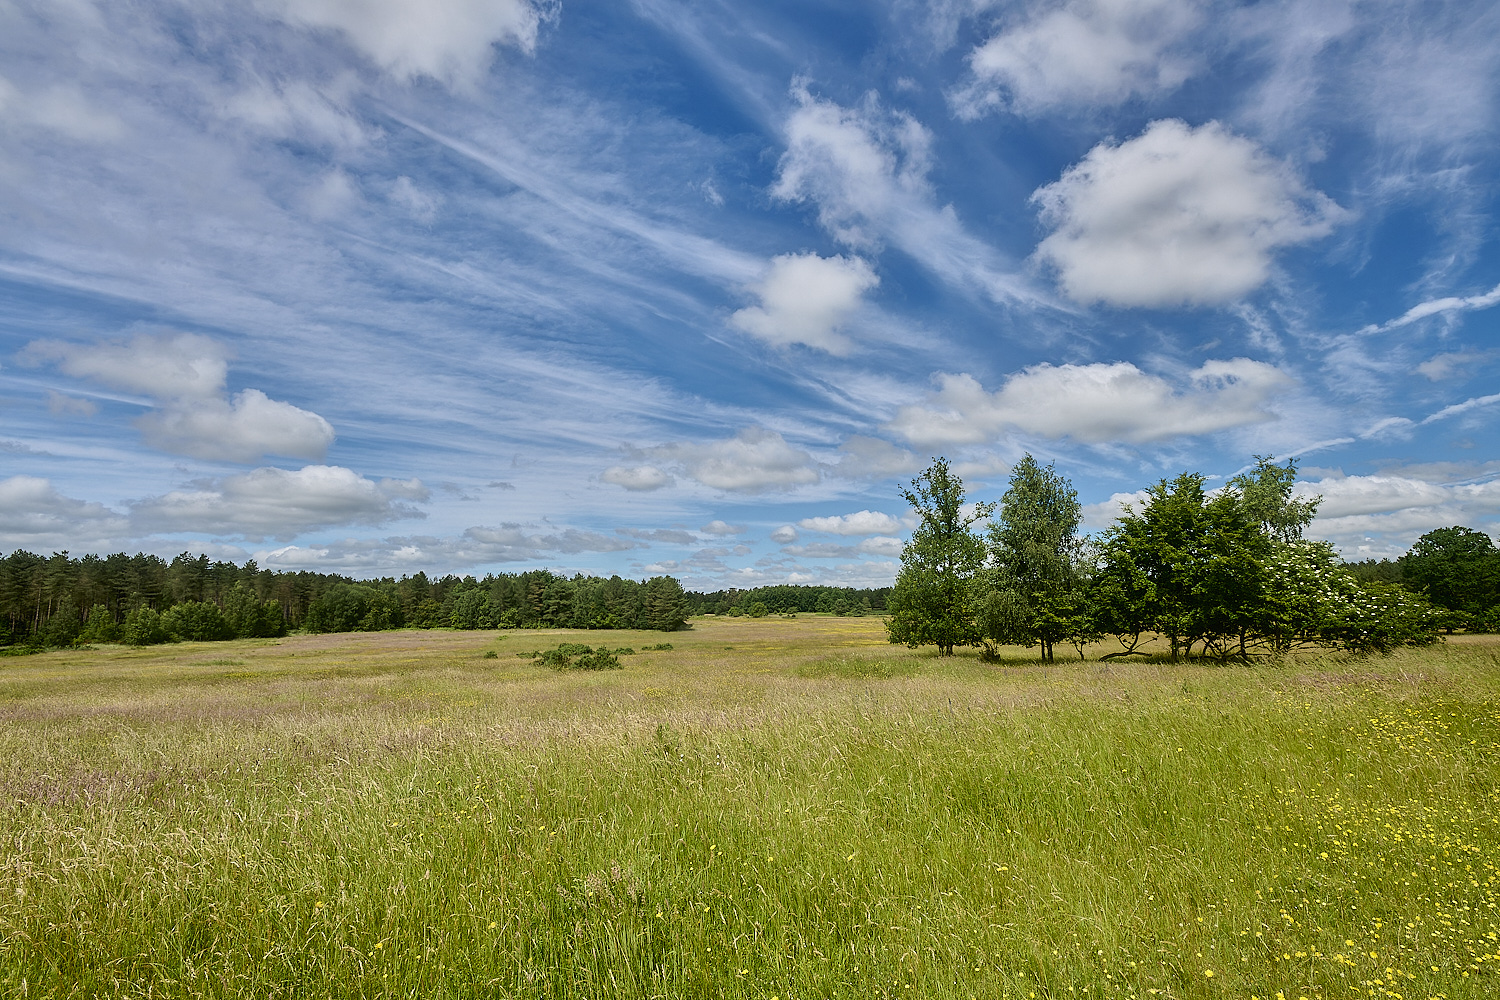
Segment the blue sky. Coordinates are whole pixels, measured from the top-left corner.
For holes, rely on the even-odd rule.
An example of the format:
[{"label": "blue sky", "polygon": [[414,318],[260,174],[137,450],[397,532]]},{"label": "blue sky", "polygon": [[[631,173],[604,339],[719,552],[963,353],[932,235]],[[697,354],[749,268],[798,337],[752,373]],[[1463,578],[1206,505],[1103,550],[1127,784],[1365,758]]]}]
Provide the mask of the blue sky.
[{"label": "blue sky", "polygon": [[1144,485],[1188,469],[1222,480],[1263,454],[1299,458],[1306,490],[1326,497],[1313,531],[1352,558],[1400,554],[1422,531],[1453,524],[1500,530],[1499,10],[1487,3],[1141,0],[732,3],[666,0],[304,0],[124,4],[18,1],[0,5],[0,549],[182,552],[358,575],[526,569],[677,576],[696,589],[788,582],[887,585],[911,526],[898,490],[936,454],[950,457],[977,499],[997,499],[1013,461],[1028,451],[1073,480],[1095,529]]}]

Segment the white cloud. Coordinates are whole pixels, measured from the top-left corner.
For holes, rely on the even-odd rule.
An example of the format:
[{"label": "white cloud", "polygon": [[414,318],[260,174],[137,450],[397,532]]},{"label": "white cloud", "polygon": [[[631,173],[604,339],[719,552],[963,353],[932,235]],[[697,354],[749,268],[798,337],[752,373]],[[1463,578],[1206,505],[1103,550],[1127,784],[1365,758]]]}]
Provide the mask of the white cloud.
[{"label": "white cloud", "polygon": [[845,515],[813,517],[800,520],[797,525],[806,530],[847,536],[852,535],[871,535],[892,534],[902,530],[902,522],[892,515],[868,510],[860,511]]},{"label": "white cloud", "polygon": [[1107,501],[1082,506],[1082,522],[1085,527],[1092,530],[1101,530],[1109,527],[1124,514],[1127,504],[1138,512],[1149,497],[1145,489],[1129,493],[1119,492],[1111,495]]},{"label": "white cloud", "polygon": [[905,547],[903,540],[897,537],[877,536],[864,539],[856,546],[861,553],[885,557],[900,557]]},{"label": "white cloud", "polygon": [[1041,363],[1010,377],[998,391],[989,394],[971,374],[939,375],[939,390],[922,404],[903,407],[887,427],[917,444],[927,446],[987,442],[1011,430],[1056,439],[1066,437],[1089,443],[1120,442],[1141,443],[1185,435],[1202,435],[1275,418],[1265,407],[1272,397],[1291,386],[1291,379],[1274,366],[1242,358],[1225,361],[1208,361],[1177,385],[1125,363],[1056,366]]},{"label": "white cloud", "polygon": [[454,85],[473,86],[489,68],[496,44],[508,44],[528,53],[533,52],[546,8],[521,0],[425,0],[420,4],[405,0],[264,0],[263,5],[293,25],[340,31],[366,57],[397,78],[409,80],[423,75]]},{"label": "white cloud", "polygon": [[1491,359],[1497,353],[1493,351],[1457,351],[1437,354],[1416,366],[1415,371],[1432,381],[1441,381],[1458,376],[1471,374],[1474,367]]},{"label": "white cloud", "polygon": [[209,398],[223,394],[228,367],[228,352],[212,338],[192,333],[173,333],[159,335],[141,334],[127,340],[105,341],[85,345],[55,341],[32,342],[23,352],[23,359],[29,363],[51,361],[65,374],[164,400]]},{"label": "white cloud", "polygon": [[1439,527],[1465,525],[1494,533],[1500,526],[1500,479],[1477,483],[1441,484],[1407,476],[1376,475],[1326,478],[1315,483],[1299,482],[1295,490],[1299,496],[1323,495],[1324,499],[1308,534],[1333,541],[1347,558],[1390,557],[1401,554],[1422,534]]},{"label": "white cloud", "polygon": [[699,540],[694,534],[688,531],[677,529],[646,529],[625,527],[615,529],[616,534],[646,542],[658,542],[677,545],[690,545],[697,544]]},{"label": "white cloud", "polygon": [[764,280],[753,289],[761,299],[761,305],[741,309],[731,316],[732,325],[777,348],[801,344],[842,356],[849,353],[853,345],[840,329],[861,304],[862,294],[880,283],[870,264],[858,257],[821,257],[814,253],[781,255],[773,258]]},{"label": "white cloud", "polygon": [[793,543],[798,539],[799,535],[796,529],[790,525],[784,525],[777,528],[770,533],[770,538],[774,543],[785,545]]},{"label": "white cloud", "polygon": [[57,416],[72,416],[91,417],[98,413],[98,405],[91,400],[73,397],[49,390],[48,394],[48,411]]},{"label": "white cloud", "polygon": [[813,200],[819,208],[819,222],[840,240],[854,247],[874,247],[886,236],[894,217],[916,201],[921,204],[931,195],[926,176],[930,163],[931,134],[917,120],[903,113],[884,113],[872,96],[857,110],[813,98],[803,83],[794,84],[793,95],[799,106],[786,123],[787,149],[779,162],[779,174],[771,194],[785,201]]},{"label": "white cloud", "polygon": [[1259,287],[1269,277],[1273,250],[1323,237],[1347,214],[1324,195],[1307,191],[1288,166],[1271,158],[1256,144],[1212,122],[1195,129],[1176,119],[1153,122],[1142,135],[1118,145],[1103,141],[1053,183],[1033,194],[1052,233],[1040,243],[1035,256],[1056,267],[1064,292],[1077,301],[1136,307],[1220,304],[1232,301]]},{"label": "white cloud", "polygon": [[48,479],[18,474],[0,481],[0,550],[12,548],[33,548],[47,550],[96,546],[125,532],[127,525],[125,518],[101,504],[69,498],[59,493]]},{"label": "white cloud", "polygon": [[1425,301],[1410,308],[1401,316],[1383,324],[1366,326],[1358,333],[1367,334],[1384,332],[1410,324],[1433,315],[1470,311],[1490,308],[1500,303],[1500,284],[1485,294],[1463,297],[1446,297]]},{"label": "white cloud", "polygon": [[570,528],[552,532],[539,532],[519,524],[504,524],[496,527],[474,526],[453,537],[402,536],[379,539],[346,539],[333,543],[285,546],[253,554],[261,566],[272,569],[391,575],[421,571],[450,572],[499,563],[537,562],[562,554],[627,551],[639,547],[638,543],[599,533]]},{"label": "white cloud", "polygon": [[361,202],[361,195],[355,180],[341,168],[335,168],[326,172],[304,192],[304,201],[309,215],[316,221],[325,222],[339,218],[354,209]]},{"label": "white cloud", "polygon": [[883,110],[873,93],[856,109],[813,98],[803,81],[796,81],[791,92],[798,105],[785,124],[787,148],[778,165],[778,178],[770,193],[779,200],[816,204],[820,224],[842,243],[856,249],[875,249],[888,241],[910,255],[940,279],[972,288],[1000,301],[1034,297],[1013,274],[1005,272],[991,247],[967,233],[950,206],[937,206],[927,179],[932,138],[928,130],[908,114]]},{"label": "white cloud", "polygon": [[1201,4],[1187,0],[1077,0],[1038,11],[1026,21],[1008,27],[974,49],[969,58],[972,80],[952,97],[960,117],[973,118],[990,108],[1007,107],[1025,115],[1064,105],[1113,106],[1137,96],[1149,97],[1175,89],[1195,71],[1198,62],[1181,44],[1203,21]]},{"label": "white cloud", "polygon": [[365,128],[348,110],[348,98],[355,81],[349,73],[327,89],[302,80],[280,82],[274,86],[261,80],[232,96],[225,102],[222,112],[226,118],[249,126],[275,138],[294,139],[336,149],[347,149],[364,143],[369,138]]},{"label": "white cloud", "polygon": [[669,473],[655,466],[650,465],[632,466],[612,466],[599,475],[601,480],[631,491],[650,491],[672,485],[675,481]]},{"label": "white cloud", "polygon": [[430,224],[436,217],[437,211],[443,200],[441,195],[418,188],[408,176],[402,175],[392,184],[389,194],[390,200],[404,210],[414,219],[425,224]]},{"label": "white cloud", "polygon": [[1500,403],[1500,393],[1471,398],[1460,403],[1448,406],[1430,415],[1422,420],[1419,424],[1426,425],[1441,420]]},{"label": "white cloud", "polygon": [[646,449],[645,454],[652,459],[673,464],[687,476],[706,486],[724,491],[753,493],[813,483],[819,480],[820,474],[810,455],[789,445],[779,433],[758,427],[749,427],[727,440],[702,443],[675,443]]},{"label": "white cloud", "polygon": [[180,333],[157,335],[143,334],[124,341],[108,341],[87,345],[50,341],[33,342],[22,353],[26,363],[55,362],[64,374],[151,396],[159,405],[135,421],[147,444],[164,451],[202,459],[250,463],[268,455],[308,459],[323,459],[336,436],[332,426],[320,415],[268,397],[258,389],[246,389],[228,399],[225,394],[228,352],[214,340],[197,334]]},{"label": "white cloud", "polygon": [[132,503],[132,522],[138,530],[166,532],[202,532],[256,540],[266,538],[289,539],[305,531],[354,524],[376,525],[399,519],[427,516],[400,499],[425,500],[428,493],[418,480],[386,480],[376,483],[344,467],[312,465],[293,472],[271,467],[207,482],[195,489],[176,491]]},{"label": "white cloud", "polygon": [[699,530],[706,534],[717,536],[724,536],[742,534],[748,530],[743,526],[731,525],[721,520],[716,519],[702,526]]},{"label": "white cloud", "polygon": [[250,463],[267,454],[308,459],[322,459],[335,437],[333,428],[322,416],[281,401],[272,400],[257,389],[246,389],[228,401],[221,399],[192,400],[147,413],[135,422],[147,444],[165,451],[202,459]]},{"label": "white cloud", "polygon": [[99,107],[75,85],[53,85],[31,93],[24,93],[8,80],[0,76],[0,122],[12,129],[18,126],[33,126],[43,128],[75,140],[86,142],[111,142],[125,137],[126,127],[118,117]]},{"label": "white cloud", "polygon": [[921,468],[921,462],[914,454],[881,439],[858,435],[853,435],[839,446],[841,457],[832,469],[832,474],[846,478],[882,478],[907,474]]}]

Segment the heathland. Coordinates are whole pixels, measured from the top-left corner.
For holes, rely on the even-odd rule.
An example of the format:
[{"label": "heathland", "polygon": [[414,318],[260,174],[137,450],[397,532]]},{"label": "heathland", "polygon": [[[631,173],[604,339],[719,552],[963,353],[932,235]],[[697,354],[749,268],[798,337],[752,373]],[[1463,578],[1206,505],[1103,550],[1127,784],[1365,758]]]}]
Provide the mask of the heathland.
[{"label": "heathland", "polygon": [[1248,663],[1040,660],[1012,647],[995,663],[890,646],[880,618],[795,617],[696,619],[689,632],[609,632],[623,670],[555,671],[526,654],[601,633],[399,631],[58,651],[0,660],[0,996],[188,997],[1068,997],[1494,997],[1500,979],[1500,639],[1469,635],[1376,658],[1326,650]]}]

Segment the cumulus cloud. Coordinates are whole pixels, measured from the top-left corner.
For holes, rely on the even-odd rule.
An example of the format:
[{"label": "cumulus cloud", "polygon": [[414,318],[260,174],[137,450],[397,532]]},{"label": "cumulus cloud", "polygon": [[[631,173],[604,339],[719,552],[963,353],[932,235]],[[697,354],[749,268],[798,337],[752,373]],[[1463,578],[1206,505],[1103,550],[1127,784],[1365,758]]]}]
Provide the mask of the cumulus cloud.
[{"label": "cumulus cloud", "polygon": [[801,81],[792,90],[799,107],[786,121],[787,148],[780,161],[778,177],[771,194],[785,201],[813,201],[818,207],[820,223],[842,242],[857,247],[876,247],[888,234],[892,220],[908,206],[927,199],[931,193],[926,177],[930,164],[931,133],[910,115],[884,112],[872,96],[861,108],[845,108],[833,102],[816,100]]},{"label": "cumulus cloud", "polygon": [[715,536],[725,536],[741,534],[745,533],[747,529],[743,526],[729,524],[721,520],[716,519],[702,526],[699,530],[704,533]]},{"label": "cumulus cloud", "polygon": [[159,335],[143,334],[126,340],[104,341],[86,345],[56,341],[39,341],[29,344],[22,353],[22,360],[29,363],[54,362],[63,373],[115,388],[165,400],[212,398],[223,394],[228,368],[228,354],[222,345],[205,336],[188,333],[171,333]]},{"label": "cumulus cloud", "polygon": [[854,434],[839,446],[840,458],[831,470],[832,474],[844,478],[882,478],[907,474],[921,468],[921,461],[912,453],[883,440]]},{"label": "cumulus cloud", "polygon": [[858,308],[863,294],[880,282],[870,265],[860,257],[821,257],[815,253],[781,255],[773,258],[764,280],[754,288],[762,304],[737,311],[731,316],[732,325],[777,348],[801,344],[841,356],[849,353],[853,345],[840,329]]},{"label": "cumulus cloud", "polygon": [[1423,533],[1441,527],[1464,524],[1493,532],[1500,527],[1500,480],[1451,484],[1437,483],[1410,476],[1392,475],[1328,477],[1316,482],[1299,482],[1295,489],[1299,496],[1321,495],[1324,499],[1308,533],[1334,542],[1346,558],[1387,557],[1402,554]]},{"label": "cumulus cloud", "polygon": [[779,433],[758,427],[749,427],[727,440],[700,443],[686,442],[668,444],[644,450],[647,457],[680,469],[683,475],[709,487],[729,492],[755,493],[813,483],[819,480],[820,472],[809,454],[788,444]]},{"label": "cumulus cloud", "polygon": [[600,476],[601,480],[631,491],[651,491],[672,485],[675,481],[669,473],[655,466],[650,465],[631,466],[613,466],[605,470]]},{"label": "cumulus cloud", "polygon": [[485,74],[493,58],[494,45],[509,44],[527,53],[534,51],[540,25],[550,12],[550,5],[530,3],[525,0],[426,0],[421,4],[404,0],[263,0],[263,5],[291,25],[341,32],[359,52],[393,76],[407,81],[424,75],[452,85],[473,86]]},{"label": "cumulus cloud", "polygon": [[332,427],[324,418],[286,402],[272,400],[257,389],[245,389],[230,400],[206,399],[189,406],[171,406],[145,414],[135,422],[147,444],[168,452],[203,459],[249,463],[270,454],[317,460],[325,455],[335,436]]},{"label": "cumulus cloud", "polygon": [[270,467],[208,481],[193,489],[176,491],[132,503],[131,521],[138,530],[162,532],[200,532],[257,540],[268,538],[287,540],[306,531],[353,524],[375,525],[401,519],[427,516],[402,500],[427,500],[428,492],[419,480],[384,480],[376,482],[340,466],[311,465],[294,472]]},{"label": "cumulus cloud", "polygon": [[1059,179],[1032,194],[1051,233],[1039,245],[1035,256],[1055,268],[1064,291],[1074,300],[1133,307],[1223,304],[1249,293],[1268,279],[1274,250],[1325,236],[1347,214],[1321,193],[1307,191],[1288,166],[1270,157],[1256,144],[1213,121],[1195,129],[1176,119],[1153,122],[1142,135],[1122,143],[1101,142]]},{"label": "cumulus cloud", "polygon": [[796,529],[790,525],[784,525],[772,531],[769,536],[772,541],[778,544],[785,545],[793,543],[798,539],[799,535]]},{"label": "cumulus cloud", "polygon": [[21,353],[24,363],[53,363],[67,375],[150,396],[157,406],[135,422],[147,444],[165,451],[202,459],[251,463],[269,454],[304,459],[322,459],[335,438],[333,427],[321,416],[286,402],[273,400],[257,389],[245,389],[231,398],[226,395],[228,352],[214,340],[197,334],[177,333],[157,335],[144,334],[125,340],[86,345],[56,341],[33,342]]},{"label": "cumulus cloud", "polygon": [[0,549],[31,548],[47,550],[88,546],[123,534],[127,529],[127,521],[123,516],[99,503],[73,499],[60,494],[48,479],[23,475],[0,480]]},{"label": "cumulus cloud", "polygon": [[1138,96],[1152,96],[1175,89],[1195,71],[1197,62],[1181,44],[1203,21],[1202,5],[1191,0],[1074,0],[1063,5],[1037,9],[1025,20],[1008,26],[974,49],[969,58],[971,80],[951,97],[960,117],[973,118],[992,108],[1007,108],[1026,115],[1068,105],[1112,106]]},{"label": "cumulus cloud", "polygon": [[997,392],[988,393],[971,374],[938,375],[939,390],[922,403],[903,407],[887,427],[918,445],[929,446],[987,442],[1011,430],[1056,439],[1067,437],[1086,443],[1122,442],[1141,443],[1185,435],[1202,435],[1275,418],[1266,407],[1272,398],[1289,387],[1293,381],[1273,365],[1242,358],[1208,362],[1188,373],[1181,385],[1144,372],[1127,362],[1055,366],[1043,363],[1011,376]]},{"label": "cumulus cloud", "polygon": [[900,531],[903,526],[901,521],[892,515],[868,510],[843,515],[812,517],[800,520],[797,525],[806,530],[846,536],[892,534]]}]

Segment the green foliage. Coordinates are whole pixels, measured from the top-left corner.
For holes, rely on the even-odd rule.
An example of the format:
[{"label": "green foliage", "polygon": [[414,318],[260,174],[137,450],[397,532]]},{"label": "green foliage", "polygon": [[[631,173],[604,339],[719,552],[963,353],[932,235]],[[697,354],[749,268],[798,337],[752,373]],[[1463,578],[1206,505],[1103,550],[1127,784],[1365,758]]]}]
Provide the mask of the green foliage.
[{"label": "green foliage", "polygon": [[373,587],[354,584],[339,584],[329,589],[311,603],[304,625],[309,632],[324,633],[359,631],[376,631],[398,627],[401,621],[400,610],[392,596]]},{"label": "green foliage", "polygon": [[618,656],[622,653],[628,653],[633,651],[623,649],[613,650],[601,647],[596,649],[584,644],[572,643],[561,643],[557,647],[534,655],[543,664],[555,670],[603,670],[622,669]]},{"label": "green foliage", "polygon": [[1402,646],[1426,646],[1438,641],[1441,615],[1423,598],[1395,585],[1374,582],[1360,584],[1329,624],[1327,632],[1341,647],[1356,653],[1389,653]]},{"label": "green foliage", "polygon": [[1322,501],[1321,496],[1299,499],[1293,495],[1296,478],[1296,459],[1290,459],[1284,466],[1276,465],[1271,456],[1255,456],[1255,468],[1229,479],[1228,488],[1238,493],[1246,517],[1253,523],[1258,524],[1263,534],[1272,542],[1287,544],[1301,539],[1303,532],[1313,519]]},{"label": "green foliage", "polygon": [[91,608],[87,619],[77,641],[88,643],[115,643],[121,640],[121,629],[106,605],[98,604]]},{"label": "green foliage", "polygon": [[1083,594],[1086,581],[1080,565],[1081,543],[1076,534],[1083,514],[1071,482],[1057,474],[1053,465],[1042,469],[1028,453],[1013,469],[1009,488],[1000,503],[998,516],[989,524],[989,546],[994,569],[991,592],[980,597],[979,629],[988,654],[993,657],[995,645],[1040,645],[1043,659],[1052,661],[1054,644],[1061,641],[1087,642],[1094,628],[1088,603]]},{"label": "green foliage", "polygon": [[754,602],[748,609],[747,614],[753,618],[764,618],[770,613],[767,605],[762,602]]},{"label": "green foliage", "polygon": [[171,606],[161,616],[162,627],[175,641],[223,641],[234,637],[234,632],[217,605],[198,601],[186,601]]},{"label": "green foliage", "polygon": [[888,602],[890,614],[887,623],[889,641],[915,648],[922,645],[937,645],[942,655],[951,655],[955,647],[979,645],[982,640],[974,614],[974,603],[980,589],[986,585],[981,575],[986,558],[986,546],[971,526],[993,514],[994,504],[978,503],[967,514],[962,479],[950,469],[947,459],[939,457],[901,494],[922,519],[902,552],[902,566]]},{"label": "green foliage", "polygon": [[1246,642],[1255,622],[1255,609],[1264,584],[1262,563],[1272,544],[1233,489],[1209,496],[1201,474],[1183,473],[1170,483],[1164,479],[1150,488],[1139,510],[1129,507],[1103,539],[1104,616],[1126,632],[1157,631],[1168,639],[1173,660],[1190,653],[1195,642],[1217,656],[1247,655]]},{"label": "green foliage", "polygon": [[1445,609],[1483,616],[1500,603],[1500,552],[1487,534],[1470,528],[1456,526],[1433,530],[1421,536],[1412,548],[1400,561],[1402,580],[1408,586],[1423,593],[1432,604]]},{"label": "green foliage", "polygon": [[661,631],[676,631],[686,626],[688,614],[688,602],[681,584],[672,577],[658,576],[646,581],[642,588],[641,627]]},{"label": "green foliage", "polygon": [[161,614],[151,607],[140,607],[130,612],[126,618],[121,631],[121,639],[126,645],[143,646],[159,644],[170,641],[171,637],[164,626]]}]

